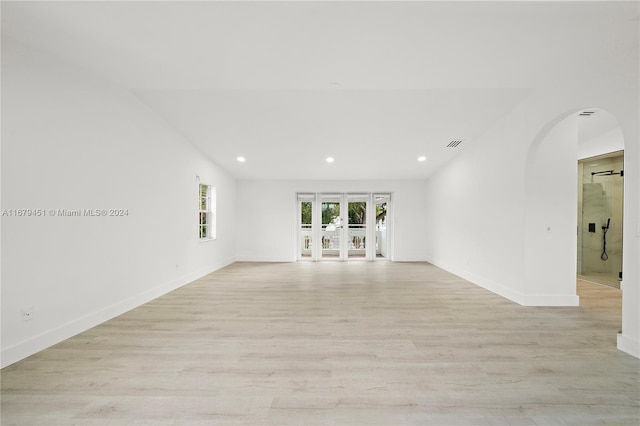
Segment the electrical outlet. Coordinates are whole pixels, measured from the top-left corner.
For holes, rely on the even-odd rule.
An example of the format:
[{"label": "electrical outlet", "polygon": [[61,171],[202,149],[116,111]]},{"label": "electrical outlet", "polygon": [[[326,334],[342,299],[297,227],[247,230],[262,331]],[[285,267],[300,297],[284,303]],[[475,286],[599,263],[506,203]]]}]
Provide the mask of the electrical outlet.
[{"label": "electrical outlet", "polygon": [[33,319],[34,309],[33,307],[27,307],[21,309],[22,317],[23,321],[29,321]]}]

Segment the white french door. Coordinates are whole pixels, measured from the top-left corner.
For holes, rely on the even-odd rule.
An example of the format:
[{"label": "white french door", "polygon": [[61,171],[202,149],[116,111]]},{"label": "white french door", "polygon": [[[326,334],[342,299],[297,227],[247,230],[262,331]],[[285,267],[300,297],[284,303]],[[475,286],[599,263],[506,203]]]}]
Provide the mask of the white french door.
[{"label": "white french door", "polygon": [[371,198],[369,194],[346,194],[345,198],[346,210],[345,218],[346,228],[346,248],[345,257],[348,259],[372,260],[372,254],[370,251],[370,242],[374,241],[367,225],[371,222],[369,216],[371,209]]},{"label": "white french door", "polygon": [[297,203],[297,216],[298,220],[297,227],[297,256],[298,260],[314,260],[314,240],[315,232],[313,220],[315,216],[315,194],[298,194]]},{"label": "white french door", "polygon": [[[353,193],[299,193],[297,199],[297,259],[302,260],[324,261],[371,260],[388,258],[389,241],[386,223],[387,210],[391,194]],[[381,226],[383,222],[385,226],[381,234]]]},{"label": "white french door", "polygon": [[320,235],[319,242],[321,242],[321,249],[319,254],[322,260],[344,260],[345,246],[344,223],[345,225],[344,214],[344,196],[340,194],[320,194],[319,201],[320,213],[318,216],[320,220]]}]

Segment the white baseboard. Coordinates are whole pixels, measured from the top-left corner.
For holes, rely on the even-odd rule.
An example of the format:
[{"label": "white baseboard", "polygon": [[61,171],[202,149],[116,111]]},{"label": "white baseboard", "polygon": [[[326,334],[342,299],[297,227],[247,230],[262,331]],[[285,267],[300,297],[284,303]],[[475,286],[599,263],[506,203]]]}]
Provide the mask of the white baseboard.
[{"label": "white baseboard", "polygon": [[622,351],[627,353],[637,358],[640,358],[640,341],[631,338],[621,333],[618,333],[617,338],[617,348]]},{"label": "white baseboard", "polygon": [[279,262],[277,263],[286,262],[284,263],[296,262],[295,257],[288,257],[290,258],[277,256],[272,257],[266,256],[238,256],[236,259],[237,262]]},{"label": "white baseboard", "polygon": [[519,304],[524,305],[525,298],[523,294],[513,290],[491,280],[480,277],[465,270],[457,268],[452,265],[434,260],[429,260],[428,262],[444,270],[460,277],[472,283]]},{"label": "white baseboard", "polygon": [[174,279],[144,292],[108,306],[94,313],[79,318],[68,323],[42,333],[2,350],[0,357],[0,366],[3,368],[91,328],[151,301],[157,298],[234,262],[233,258],[213,264],[184,276]]},{"label": "white baseboard", "polygon": [[579,306],[579,297],[575,295],[526,294],[516,291],[496,282],[474,274],[461,268],[457,268],[452,265],[432,260],[428,262],[436,266],[490,291],[519,304],[525,306]]},{"label": "white baseboard", "polygon": [[406,256],[404,257],[395,256],[390,259],[394,262],[429,262],[423,257]]}]

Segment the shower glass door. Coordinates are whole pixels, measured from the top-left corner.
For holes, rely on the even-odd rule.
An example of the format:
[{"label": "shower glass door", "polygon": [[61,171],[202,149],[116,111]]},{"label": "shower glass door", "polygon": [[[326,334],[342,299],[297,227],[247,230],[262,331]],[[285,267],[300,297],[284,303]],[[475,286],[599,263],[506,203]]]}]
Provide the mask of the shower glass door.
[{"label": "shower glass door", "polygon": [[577,277],[581,279],[619,288],[622,270],[623,176],[623,154],[621,151],[579,161],[578,226]]}]

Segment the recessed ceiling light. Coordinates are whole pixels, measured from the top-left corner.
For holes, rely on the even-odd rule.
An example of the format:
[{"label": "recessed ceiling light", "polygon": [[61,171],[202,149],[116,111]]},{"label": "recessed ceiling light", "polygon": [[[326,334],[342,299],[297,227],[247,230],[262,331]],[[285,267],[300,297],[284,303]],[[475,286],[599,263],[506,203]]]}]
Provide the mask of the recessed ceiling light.
[{"label": "recessed ceiling light", "polygon": [[246,161],[245,157],[239,156],[237,157],[237,161],[242,163]]},{"label": "recessed ceiling light", "polygon": [[426,161],[426,156],[421,156],[416,159],[420,162],[422,162]]},{"label": "recessed ceiling light", "polygon": [[326,160],[326,162],[331,163],[333,163],[335,161],[333,157],[327,157]]}]

